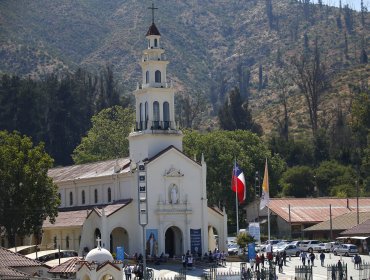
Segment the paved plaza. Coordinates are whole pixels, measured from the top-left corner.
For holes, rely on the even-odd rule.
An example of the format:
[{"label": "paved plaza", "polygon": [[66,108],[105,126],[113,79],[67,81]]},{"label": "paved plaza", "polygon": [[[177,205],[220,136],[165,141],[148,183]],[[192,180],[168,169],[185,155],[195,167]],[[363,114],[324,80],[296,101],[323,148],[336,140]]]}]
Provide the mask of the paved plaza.
[{"label": "paved plaza", "polygon": [[[343,257],[335,256],[332,254],[326,253],[325,263],[325,267],[321,267],[319,258],[319,254],[316,254],[316,257],[313,269],[313,279],[327,279],[327,270],[326,265],[332,265],[336,264],[340,258],[343,264],[347,264],[348,272],[348,280],[351,275],[354,280],[360,279],[359,276],[359,270],[355,269],[350,257]],[[163,264],[156,266],[150,264],[147,266],[154,269],[154,278],[173,278],[183,266],[175,264]],[[283,273],[278,273],[278,280],[287,279],[294,279],[294,274],[295,266],[302,265],[301,261],[299,257],[292,257],[291,260],[287,259],[287,266],[284,266]],[[187,270],[187,279],[198,279],[209,270],[199,267],[195,262],[195,267],[191,270]],[[226,267],[218,267],[216,271],[225,273],[230,272],[236,272],[240,271],[240,262],[227,262]],[[361,255],[362,261],[370,264],[370,256],[366,255]]]}]

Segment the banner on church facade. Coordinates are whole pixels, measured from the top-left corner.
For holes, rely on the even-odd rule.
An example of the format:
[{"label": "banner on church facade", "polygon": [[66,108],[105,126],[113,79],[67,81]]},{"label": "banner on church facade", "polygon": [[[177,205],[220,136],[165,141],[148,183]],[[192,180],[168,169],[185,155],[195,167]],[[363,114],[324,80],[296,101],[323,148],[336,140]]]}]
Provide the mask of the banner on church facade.
[{"label": "banner on church facade", "polygon": [[201,233],[201,229],[190,229],[190,233],[191,249],[191,253],[194,254],[198,254],[202,255],[202,246]]},{"label": "banner on church facade", "polygon": [[153,257],[158,255],[158,229],[146,229],[146,255],[150,256],[154,256]]}]

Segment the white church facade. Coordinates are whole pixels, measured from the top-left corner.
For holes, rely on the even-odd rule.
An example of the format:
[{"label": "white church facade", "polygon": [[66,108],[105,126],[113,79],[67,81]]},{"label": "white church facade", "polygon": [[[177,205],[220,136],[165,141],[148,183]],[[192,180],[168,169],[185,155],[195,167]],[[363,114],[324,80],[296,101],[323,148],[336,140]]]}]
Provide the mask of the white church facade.
[{"label": "white church facade", "polygon": [[[42,247],[47,248],[57,247],[76,250],[82,256],[95,247],[97,235],[102,239],[102,247],[114,253],[117,247],[123,247],[126,254],[131,256],[144,251],[149,255],[159,255],[163,253],[171,257],[181,255],[189,250],[193,253],[200,254],[218,247],[220,251],[226,250],[227,230],[227,217],[225,211],[207,205],[206,181],[207,177],[207,167],[204,158],[191,159],[182,152],[182,133],[176,125],[174,105],[175,91],[171,83],[167,83],[166,70],[168,63],[163,57],[164,50],[161,46],[161,36],[153,21],[146,35],[148,43],[144,50],[140,64],[142,71],[142,80],[134,93],[136,101],[136,125],[134,130],[129,136],[129,157],[93,163],[50,169],[49,174],[58,186],[61,203],[59,214],[54,224],[45,221],[43,227]],[[144,232],[141,225],[145,226]]]}]

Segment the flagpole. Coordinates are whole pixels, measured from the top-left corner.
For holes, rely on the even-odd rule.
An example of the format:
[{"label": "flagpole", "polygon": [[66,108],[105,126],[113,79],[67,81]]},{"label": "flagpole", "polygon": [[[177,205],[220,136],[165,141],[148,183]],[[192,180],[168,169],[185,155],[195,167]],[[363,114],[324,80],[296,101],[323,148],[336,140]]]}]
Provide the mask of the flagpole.
[{"label": "flagpole", "polygon": [[[235,200],[236,198],[236,224],[237,228],[236,237],[239,233],[239,228],[238,211],[238,190],[237,177],[235,175],[237,174],[233,174],[234,180],[235,180],[234,184],[236,185]],[[234,166],[233,173],[235,172],[236,168],[236,157],[234,160]]]},{"label": "flagpole", "polygon": [[268,205],[267,204],[268,219],[268,239],[270,242],[270,210]]}]

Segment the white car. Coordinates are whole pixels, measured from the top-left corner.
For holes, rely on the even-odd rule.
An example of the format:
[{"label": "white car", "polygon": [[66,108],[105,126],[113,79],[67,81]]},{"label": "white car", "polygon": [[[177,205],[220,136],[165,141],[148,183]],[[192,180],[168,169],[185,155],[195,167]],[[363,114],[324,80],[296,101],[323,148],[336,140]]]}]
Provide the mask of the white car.
[{"label": "white car", "polygon": [[239,246],[236,244],[229,244],[228,247],[228,254],[231,255],[237,255],[239,252]]},{"label": "white car", "polygon": [[319,251],[320,249],[320,247],[318,246],[320,243],[320,241],[316,240],[304,240],[306,241],[302,241],[300,245],[300,250],[303,251],[311,253],[311,252],[315,251]]}]

